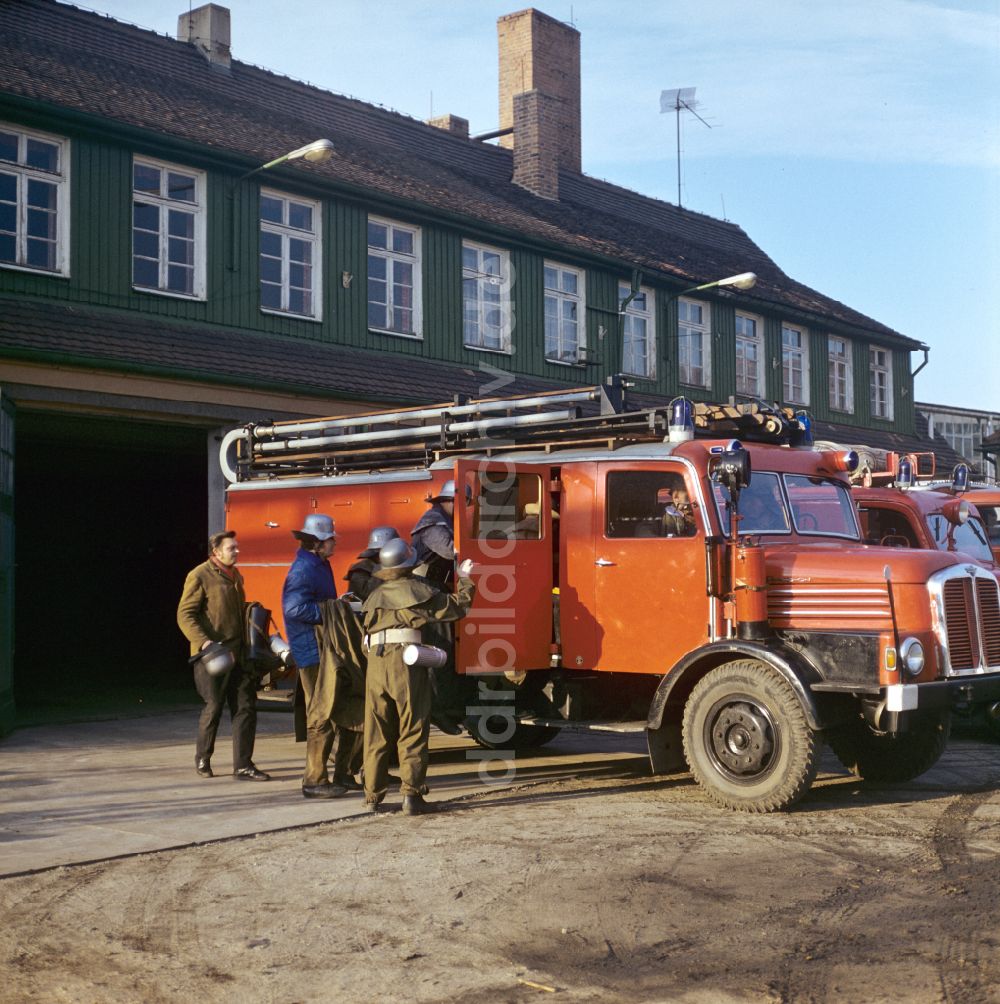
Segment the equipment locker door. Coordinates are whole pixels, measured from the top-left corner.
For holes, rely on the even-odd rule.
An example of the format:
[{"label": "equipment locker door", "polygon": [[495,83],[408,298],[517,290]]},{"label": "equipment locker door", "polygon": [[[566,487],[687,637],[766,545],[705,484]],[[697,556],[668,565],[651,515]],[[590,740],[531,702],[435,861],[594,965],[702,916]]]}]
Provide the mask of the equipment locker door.
[{"label": "equipment locker door", "polygon": [[685,654],[709,641],[709,604],[706,592],[706,563],[703,514],[696,504],[686,525],[680,531],[675,521],[672,490],[683,487],[693,502],[700,503],[682,466],[652,462],[632,465],[599,464],[597,491],[598,519],[594,519],[595,619],[600,626],[594,668],[606,671],[663,674]]},{"label": "equipment locker door", "polygon": [[456,470],[455,548],[458,561],[471,558],[479,568],[473,575],[478,587],[471,613],[456,625],[456,666],[458,673],[479,674],[541,669],[549,666],[553,633],[552,604],[553,568],[553,520],[547,466],[489,461],[457,461]]}]

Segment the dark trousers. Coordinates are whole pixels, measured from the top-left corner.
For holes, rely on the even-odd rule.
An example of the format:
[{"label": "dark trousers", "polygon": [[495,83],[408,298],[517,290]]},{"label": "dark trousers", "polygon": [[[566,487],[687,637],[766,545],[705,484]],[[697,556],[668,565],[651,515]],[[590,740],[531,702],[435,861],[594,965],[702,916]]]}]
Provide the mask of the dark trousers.
[{"label": "dark trousers", "polygon": [[364,744],[362,730],[355,731],[341,726],[335,726],[335,738],[332,755],[333,769],[333,775],[335,780],[352,777],[360,771],[363,763]]},{"label": "dark trousers", "polygon": [[210,758],[214,751],[216,735],[224,708],[228,705],[231,719],[233,747],[233,766],[235,771],[248,766],[252,763],[257,718],[256,701],[257,680],[255,676],[238,664],[226,676],[212,676],[199,664],[194,665],[194,678],[196,689],[205,703],[200,716],[196,752],[197,759]]}]

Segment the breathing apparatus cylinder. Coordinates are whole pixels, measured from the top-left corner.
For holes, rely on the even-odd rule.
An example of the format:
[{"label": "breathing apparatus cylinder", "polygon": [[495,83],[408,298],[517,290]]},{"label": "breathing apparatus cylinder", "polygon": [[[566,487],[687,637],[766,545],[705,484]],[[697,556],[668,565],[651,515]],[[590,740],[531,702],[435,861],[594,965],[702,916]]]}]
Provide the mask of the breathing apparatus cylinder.
[{"label": "breathing apparatus cylinder", "polygon": [[425,666],[431,668],[443,667],[447,661],[448,656],[447,652],[436,646],[420,644],[409,644],[404,649],[402,654],[403,662],[407,665]]}]

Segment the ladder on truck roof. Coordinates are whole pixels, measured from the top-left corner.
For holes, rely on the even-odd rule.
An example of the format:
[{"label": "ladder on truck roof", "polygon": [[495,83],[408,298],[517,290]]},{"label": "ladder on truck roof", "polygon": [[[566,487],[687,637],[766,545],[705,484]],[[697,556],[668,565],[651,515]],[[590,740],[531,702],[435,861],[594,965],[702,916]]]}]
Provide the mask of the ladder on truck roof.
[{"label": "ladder on truck roof", "polygon": [[[221,445],[221,464],[230,481],[270,480],[425,467],[444,457],[525,449],[542,450],[591,445],[612,449],[633,443],[659,441],[667,437],[672,405],[628,410],[625,383],[613,378],[608,384],[510,397],[471,399],[458,397],[450,403],[337,417],[252,424],[228,433]],[[753,442],[794,443],[803,428],[793,410],[758,402],[718,404],[690,403],[696,435],[736,436]]]}]

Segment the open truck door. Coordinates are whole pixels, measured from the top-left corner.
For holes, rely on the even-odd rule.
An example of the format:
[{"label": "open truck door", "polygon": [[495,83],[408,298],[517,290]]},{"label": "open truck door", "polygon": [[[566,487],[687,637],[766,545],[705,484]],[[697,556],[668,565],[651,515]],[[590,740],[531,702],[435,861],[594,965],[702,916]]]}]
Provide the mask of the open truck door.
[{"label": "open truck door", "polygon": [[547,466],[482,460],[456,462],[455,544],[458,560],[473,559],[477,591],[470,614],[456,626],[456,672],[480,675],[543,669],[549,667],[553,640],[553,560],[558,551],[554,539],[556,531]]}]

